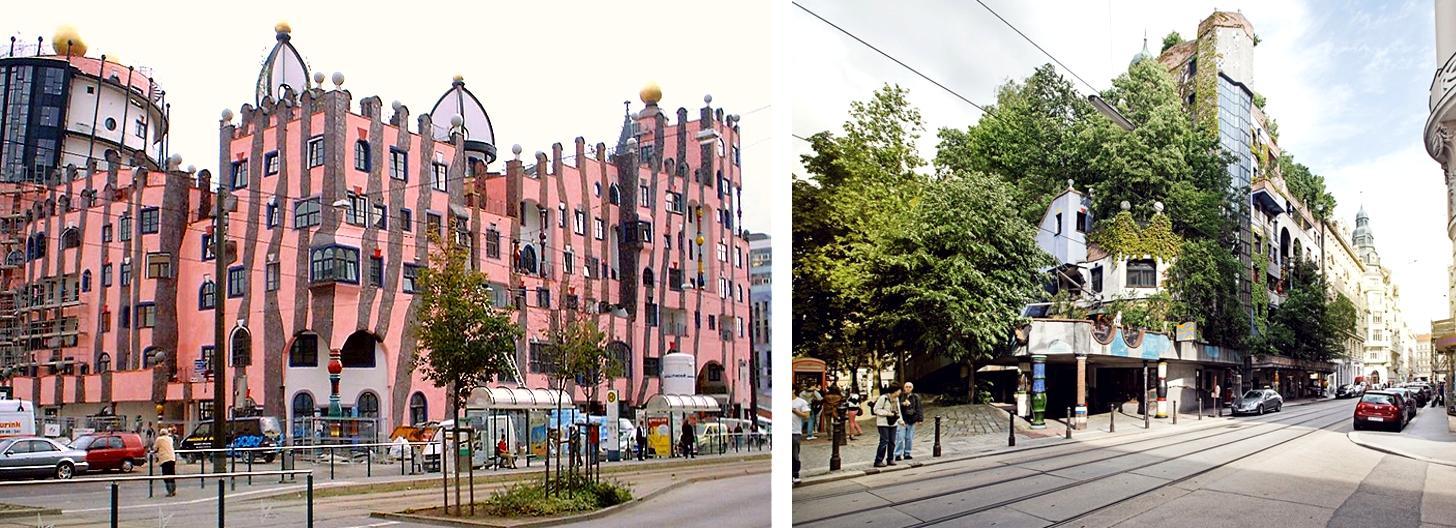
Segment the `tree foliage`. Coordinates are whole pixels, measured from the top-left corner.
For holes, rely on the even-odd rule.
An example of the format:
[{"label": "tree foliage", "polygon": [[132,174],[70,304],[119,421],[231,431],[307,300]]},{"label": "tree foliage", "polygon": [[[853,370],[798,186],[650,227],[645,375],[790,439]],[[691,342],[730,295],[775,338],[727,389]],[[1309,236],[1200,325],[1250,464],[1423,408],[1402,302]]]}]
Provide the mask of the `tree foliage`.
[{"label": "tree foliage", "polygon": [[623,367],[608,346],[608,337],[592,319],[572,313],[576,316],[560,322],[548,334],[547,359],[546,369],[556,380],[555,388],[564,390],[568,382],[576,381],[588,397],[595,399],[595,388],[606,380],[621,376]]},{"label": "tree foliage", "polygon": [[1310,170],[1307,166],[1295,161],[1292,155],[1285,153],[1278,158],[1280,171],[1290,193],[1313,212],[1317,219],[1326,220],[1333,214],[1336,205],[1336,201],[1332,194],[1326,189],[1324,178]]},{"label": "tree foliage", "polygon": [[1344,355],[1344,341],[1354,329],[1355,315],[1354,305],[1342,295],[1329,295],[1327,283],[1319,275],[1313,263],[1296,258],[1294,264],[1285,270],[1285,298],[1281,303],[1270,309],[1267,332],[1253,340],[1250,349],[1256,352],[1274,354],[1301,359],[1324,361]]},{"label": "tree foliage", "polygon": [[1249,331],[1248,315],[1240,300],[1236,283],[1230,280],[1243,272],[1240,262],[1214,239],[1196,239],[1185,242],[1178,259],[1167,272],[1167,290],[1174,300],[1173,313],[1178,320],[1197,322],[1204,341],[1231,346],[1240,346],[1244,343]]},{"label": "tree foliage", "polygon": [[470,267],[470,248],[458,245],[449,237],[431,236],[433,242],[428,267],[421,270],[417,280],[418,312],[414,319],[420,347],[428,351],[420,370],[421,375],[438,387],[448,387],[454,403],[463,402],[472,390],[504,374],[512,374],[516,341],[522,334],[520,327],[511,318],[508,311],[495,307],[487,275]]},{"label": "tree foliage", "polygon": [[1164,37],[1162,41],[1162,45],[1160,49],[1160,54],[1173,46],[1184,42],[1184,40],[1180,34],[1176,31],[1172,31]]}]

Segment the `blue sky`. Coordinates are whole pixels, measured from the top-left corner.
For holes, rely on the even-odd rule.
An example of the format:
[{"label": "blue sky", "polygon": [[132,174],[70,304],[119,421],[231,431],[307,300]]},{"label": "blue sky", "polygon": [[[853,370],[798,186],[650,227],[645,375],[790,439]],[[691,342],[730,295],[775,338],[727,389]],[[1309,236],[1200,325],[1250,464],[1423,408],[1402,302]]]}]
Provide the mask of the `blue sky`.
[{"label": "blue sky", "polygon": [[[1452,249],[1445,235],[1445,190],[1439,165],[1427,157],[1421,145],[1431,77],[1436,68],[1432,2],[1425,0],[1390,2],[1369,0],[1248,2],[1040,1],[985,0],[987,4],[1099,90],[1105,89],[1142,47],[1145,32],[1152,52],[1156,53],[1163,36],[1173,29],[1191,38],[1198,23],[1215,9],[1240,11],[1251,21],[1262,42],[1256,49],[1253,89],[1268,97],[1267,110],[1279,123],[1281,146],[1325,178],[1339,203],[1335,216],[1349,229],[1362,202],[1371,217],[1379,251],[1401,289],[1403,315],[1415,332],[1426,331],[1430,320],[1447,317],[1447,270]],[[1035,66],[1052,61],[977,3],[942,0],[906,4],[867,1],[797,0],[809,8],[980,104],[993,103],[995,88],[1009,79],[1023,79]],[[907,87],[926,119],[927,131],[921,142],[923,158],[934,156],[934,129],[965,126],[979,118],[979,111],[793,7],[788,12],[793,129],[800,136],[840,127],[850,100],[862,99],[886,81]],[[797,171],[797,155],[808,152],[806,144],[796,140],[792,146]],[[1078,83],[1084,94],[1093,89]]]}]

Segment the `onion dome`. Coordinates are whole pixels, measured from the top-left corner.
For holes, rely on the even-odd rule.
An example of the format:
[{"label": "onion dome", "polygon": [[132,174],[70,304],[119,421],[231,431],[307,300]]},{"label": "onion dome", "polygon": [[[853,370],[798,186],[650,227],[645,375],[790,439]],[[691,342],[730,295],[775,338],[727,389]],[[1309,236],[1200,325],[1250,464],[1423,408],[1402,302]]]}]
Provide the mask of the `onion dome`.
[{"label": "onion dome", "polygon": [[[454,129],[458,127],[464,138],[466,150],[484,153],[486,164],[496,160],[496,151],[493,125],[481,102],[465,86],[463,76],[456,75],[449,90],[443,94],[429,113],[436,124],[433,131],[434,139],[442,141],[448,140]],[[450,127],[444,127],[437,125],[449,122],[454,124],[457,116],[460,124]]]},{"label": "onion dome", "polygon": [[1148,41],[1145,34],[1142,50],[1133,57],[1129,64],[1129,66],[1135,65],[1142,61],[1153,57],[1148,47]]},{"label": "onion dome", "polygon": [[299,93],[308,88],[309,71],[301,56],[290,42],[291,27],[285,22],[279,22],[275,27],[277,43],[264,62],[257,83],[256,103],[260,105],[263,99],[267,97],[277,100],[283,92],[282,87],[287,85],[295,93]]},{"label": "onion dome", "polygon": [[87,47],[74,26],[66,25],[61,25],[57,29],[52,39],[52,45],[56,55],[61,56],[83,57],[86,53]]}]

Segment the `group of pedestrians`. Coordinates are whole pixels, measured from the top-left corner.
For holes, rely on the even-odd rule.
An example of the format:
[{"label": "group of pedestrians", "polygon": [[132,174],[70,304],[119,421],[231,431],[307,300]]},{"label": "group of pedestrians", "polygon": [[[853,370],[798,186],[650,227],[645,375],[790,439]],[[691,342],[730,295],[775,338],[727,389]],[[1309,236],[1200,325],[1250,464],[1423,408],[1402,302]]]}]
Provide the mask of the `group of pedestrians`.
[{"label": "group of pedestrians", "polygon": [[[877,439],[874,467],[893,466],[899,461],[913,459],[912,451],[916,425],[924,420],[923,404],[919,395],[914,393],[914,384],[908,383],[884,388],[867,411],[875,420]],[[831,422],[836,413],[843,412],[847,440],[852,440],[864,434],[857,419],[863,413],[865,401],[858,392],[851,391],[849,395],[843,397],[835,385],[824,391],[816,384],[810,384],[797,391],[791,406],[792,414],[792,472],[794,483],[800,482],[800,447],[802,441],[815,439],[821,416]]]}]

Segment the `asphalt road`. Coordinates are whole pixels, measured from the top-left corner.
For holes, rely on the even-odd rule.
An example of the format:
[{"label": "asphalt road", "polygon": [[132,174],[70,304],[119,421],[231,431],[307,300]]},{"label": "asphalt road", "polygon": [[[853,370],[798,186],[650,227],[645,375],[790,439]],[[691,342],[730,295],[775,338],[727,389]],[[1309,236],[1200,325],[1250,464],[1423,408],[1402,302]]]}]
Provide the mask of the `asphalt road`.
[{"label": "asphalt road", "polygon": [[[1313,526],[1364,526],[1428,528],[1456,527],[1456,468],[1422,462],[1361,447],[1347,438],[1354,401],[1342,400],[1315,403],[1264,416],[1214,420],[1130,436],[1104,438],[922,467],[797,488],[793,506],[795,526],[813,527],[846,526],[906,527],[931,526],[1023,526],[1130,527],[1271,526],[1286,528]],[[1416,420],[1445,420],[1439,410],[1425,409]]]},{"label": "asphalt road", "polygon": [[710,526],[714,528],[765,528],[771,526],[770,504],[771,500],[770,487],[771,477],[768,472],[701,482],[674,489],[609,517],[561,526],[565,528],[630,528],[678,526]]}]

